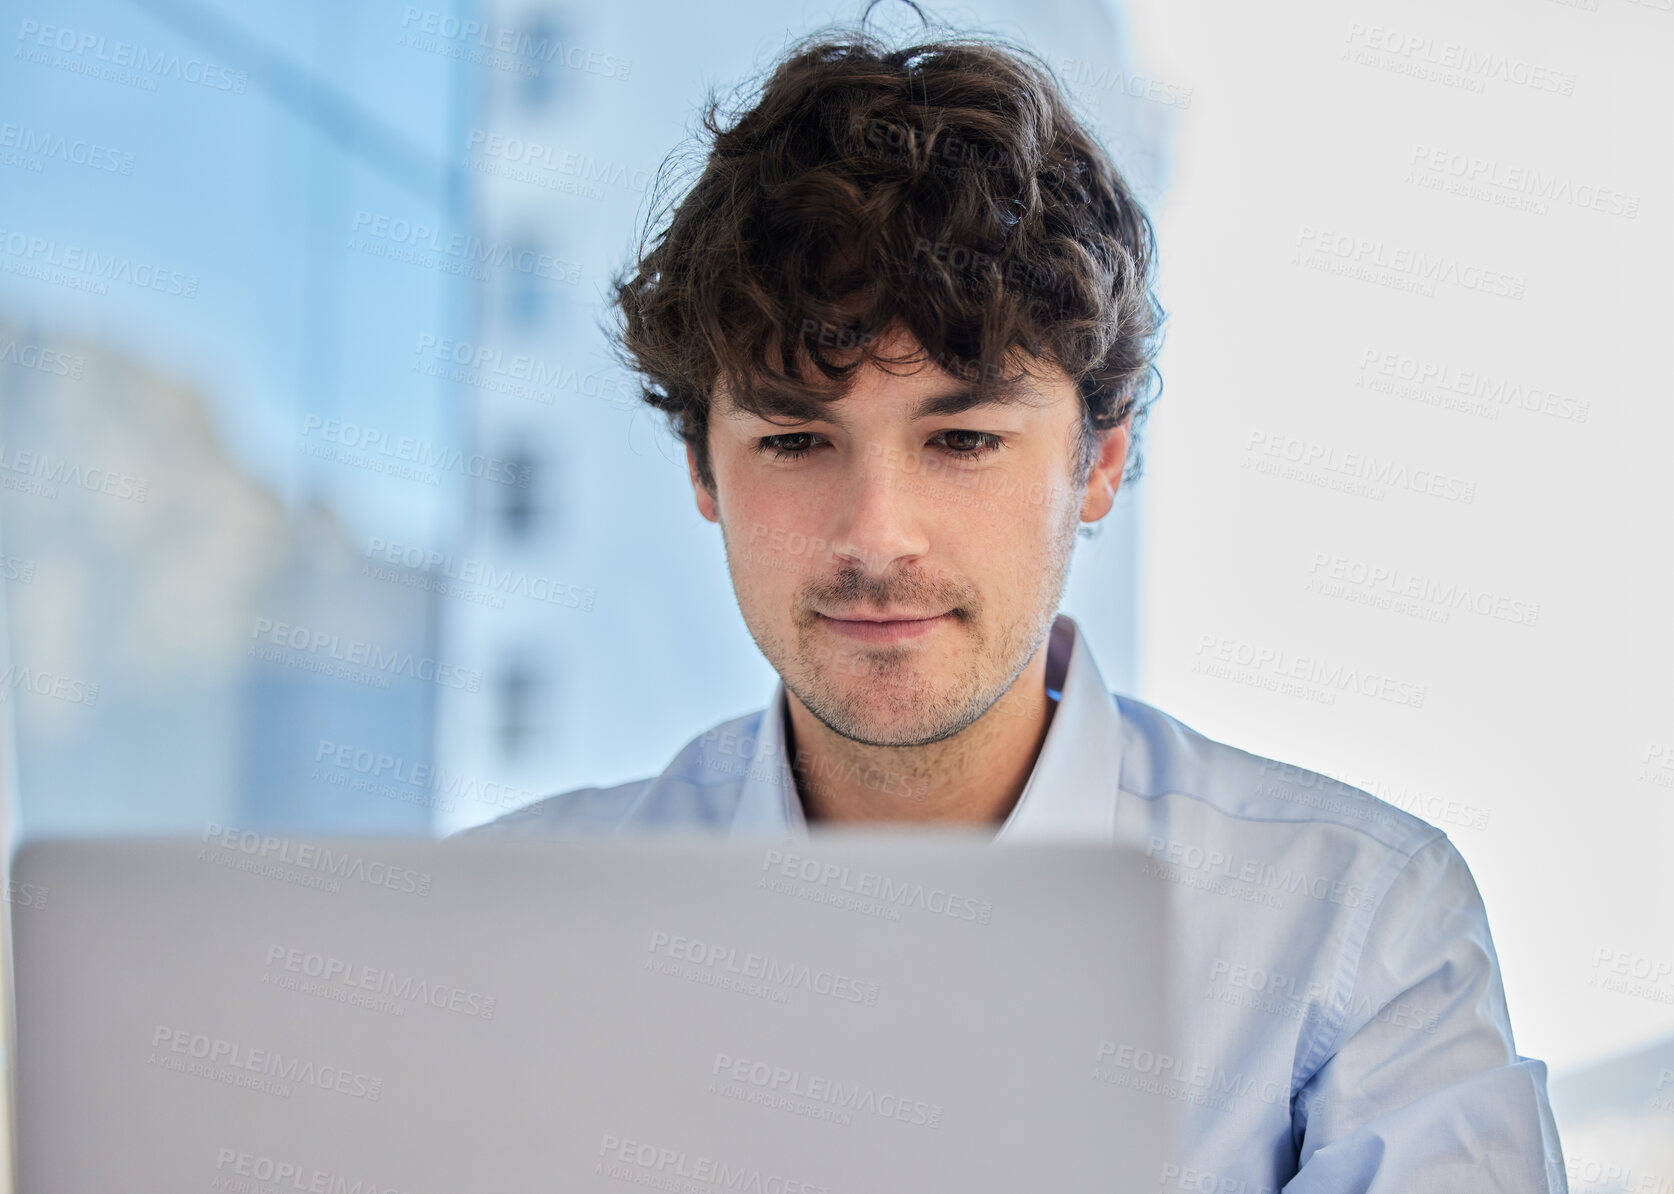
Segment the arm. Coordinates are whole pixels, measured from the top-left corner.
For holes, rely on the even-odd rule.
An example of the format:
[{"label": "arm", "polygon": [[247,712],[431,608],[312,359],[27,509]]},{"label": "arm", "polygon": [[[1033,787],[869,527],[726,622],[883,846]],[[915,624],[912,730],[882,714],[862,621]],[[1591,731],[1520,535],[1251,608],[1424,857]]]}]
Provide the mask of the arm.
[{"label": "arm", "polygon": [[1294,1100],[1293,1123],[1300,1170],[1284,1188],[1285,1194],[1417,1194],[1446,1191],[1568,1194],[1560,1145],[1546,1094],[1545,1065],[1516,1053],[1485,909],[1468,867],[1446,835],[1440,835],[1408,859],[1373,912],[1357,951],[1348,955],[1351,979],[1335,1037]]}]

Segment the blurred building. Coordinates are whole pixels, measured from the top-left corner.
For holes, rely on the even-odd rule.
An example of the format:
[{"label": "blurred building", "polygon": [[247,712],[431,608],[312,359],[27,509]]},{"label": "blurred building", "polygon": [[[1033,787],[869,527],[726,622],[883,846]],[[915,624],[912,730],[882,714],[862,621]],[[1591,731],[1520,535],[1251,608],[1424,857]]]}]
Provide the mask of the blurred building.
[{"label": "blurred building", "polygon": [[232,460],[198,391],[160,368],[85,339],[0,322],[0,504],[13,653],[0,698],[12,703],[18,727],[22,834],[200,832],[207,821],[265,830],[423,833],[431,809],[420,803],[386,799],[321,762],[325,743],[349,743],[421,765],[429,761],[434,684],[421,676],[434,652],[435,594],[368,574],[366,560],[331,509],[313,504],[292,508]]},{"label": "blurred building", "polygon": [[1674,1036],[1635,1050],[1552,1075],[1548,1089],[1561,1136],[1571,1194],[1602,1194],[1606,1192],[1653,1192],[1674,1190]]}]

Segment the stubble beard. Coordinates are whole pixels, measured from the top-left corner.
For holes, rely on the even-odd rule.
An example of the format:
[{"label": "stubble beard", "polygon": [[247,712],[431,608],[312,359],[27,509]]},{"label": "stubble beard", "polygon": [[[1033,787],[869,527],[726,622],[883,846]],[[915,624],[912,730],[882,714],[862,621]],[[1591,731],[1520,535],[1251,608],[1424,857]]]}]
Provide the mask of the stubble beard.
[{"label": "stubble beard", "polygon": [[847,642],[819,624],[818,615],[804,605],[792,612],[795,648],[788,648],[769,630],[751,629],[752,637],[793,695],[826,727],[842,738],[868,746],[912,747],[929,745],[951,738],[975,723],[1009,691],[1049,635],[1066,582],[1080,507],[1072,505],[1061,519],[1043,565],[1042,590],[991,631],[982,602],[973,598],[961,601],[954,624],[933,630],[963,663],[950,683],[943,672],[926,673],[923,658],[939,654],[916,643],[883,645]]}]

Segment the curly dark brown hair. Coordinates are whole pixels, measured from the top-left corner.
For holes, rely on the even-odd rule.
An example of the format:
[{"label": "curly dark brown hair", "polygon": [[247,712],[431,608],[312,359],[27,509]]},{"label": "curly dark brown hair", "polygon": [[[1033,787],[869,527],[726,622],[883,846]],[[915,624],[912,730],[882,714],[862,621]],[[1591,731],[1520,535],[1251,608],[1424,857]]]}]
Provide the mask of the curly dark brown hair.
[{"label": "curly dark brown hair", "polygon": [[[1034,53],[998,39],[958,36],[895,49],[863,31],[814,34],[796,45],[773,69],[756,104],[724,123],[712,94],[701,122],[712,143],[700,177],[678,204],[654,199],[635,262],[614,279],[618,348],[625,365],[643,376],[642,395],[694,451],[699,479],[714,492],[707,438],[710,404],[719,383],[740,407],[774,420],[818,418],[819,403],[842,397],[860,362],[905,363],[878,354],[875,342],[892,330],[909,331],[930,361],[974,387],[1003,392],[1027,374],[1029,357],[1059,366],[1075,382],[1082,401],[1076,482],[1083,485],[1096,455],[1098,433],[1132,419],[1126,480],[1140,476],[1137,436],[1152,401],[1163,314],[1153,291],[1155,244],[1152,224],[1101,146],[1073,114],[1050,67]],[[656,190],[668,187],[666,162]]]}]

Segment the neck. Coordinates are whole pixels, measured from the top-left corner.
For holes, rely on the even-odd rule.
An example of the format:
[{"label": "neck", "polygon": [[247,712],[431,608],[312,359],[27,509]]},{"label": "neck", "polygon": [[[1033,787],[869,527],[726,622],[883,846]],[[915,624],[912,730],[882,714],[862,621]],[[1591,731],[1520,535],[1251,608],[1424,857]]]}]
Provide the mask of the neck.
[{"label": "neck", "polygon": [[976,824],[1003,822],[1016,804],[1032,772],[1057,704],[1045,694],[1046,658],[1051,639],[1049,634],[1012,685],[981,718],[954,736],[923,746],[871,746],[840,736],[823,724],[787,689],[787,750],[807,822],[886,822]]}]

